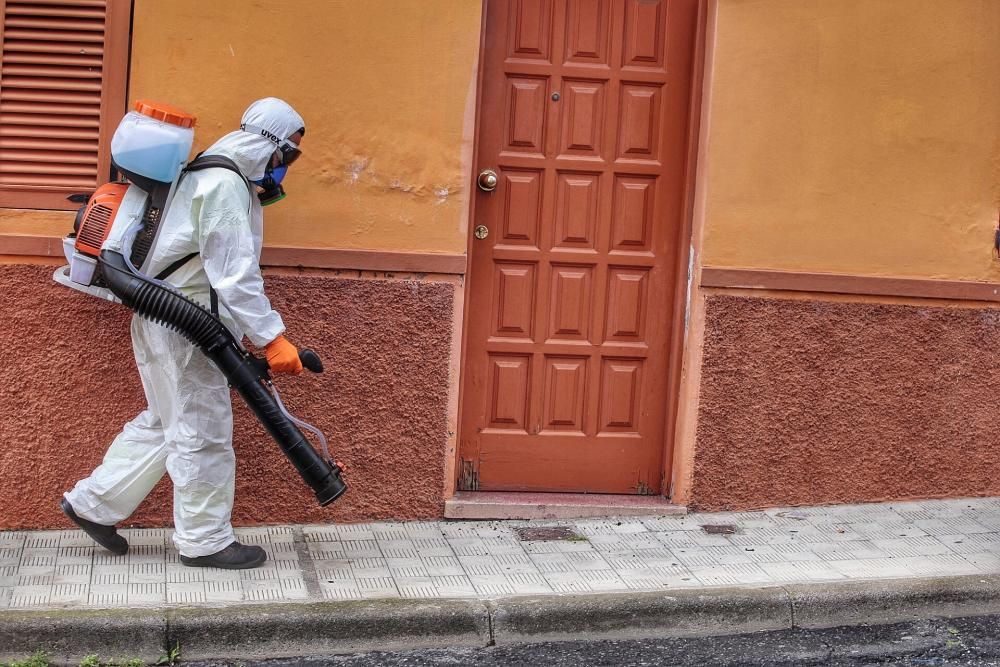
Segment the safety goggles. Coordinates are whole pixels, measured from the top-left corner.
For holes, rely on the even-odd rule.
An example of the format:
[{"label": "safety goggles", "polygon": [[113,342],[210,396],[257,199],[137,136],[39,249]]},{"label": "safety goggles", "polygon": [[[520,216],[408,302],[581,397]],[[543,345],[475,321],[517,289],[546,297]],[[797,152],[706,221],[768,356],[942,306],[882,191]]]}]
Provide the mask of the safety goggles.
[{"label": "safety goggles", "polygon": [[281,157],[281,164],[290,165],[296,161],[301,156],[302,152],[296,143],[287,138],[282,139],[265,129],[254,125],[242,124],[241,130],[254,134],[258,134],[268,139],[277,145],[277,149]]}]

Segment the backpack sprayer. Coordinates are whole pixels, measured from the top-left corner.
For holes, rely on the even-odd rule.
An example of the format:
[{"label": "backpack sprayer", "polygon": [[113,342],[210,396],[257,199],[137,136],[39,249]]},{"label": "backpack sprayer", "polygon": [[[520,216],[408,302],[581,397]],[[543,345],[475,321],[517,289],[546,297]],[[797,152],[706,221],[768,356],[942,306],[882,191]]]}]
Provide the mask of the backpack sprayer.
[{"label": "backpack sprayer", "polygon": [[[330,457],[325,436],[319,429],[289,414],[272,382],[267,361],[249,353],[216,316],[168,283],[164,279],[192,256],[184,257],[153,278],[147,273],[160,222],[165,216],[175,187],[185,172],[209,168],[225,168],[240,173],[234,162],[220,156],[206,156],[184,166],[193,143],[195,118],[171,106],[139,100],[118,126],[111,143],[112,161],[127,180],[101,185],[78,212],[72,233],[64,239],[64,251],[70,266],[60,267],[53,276],[56,282],[91,295],[124,304],[140,316],[180,333],[212,360],[259,419],[324,507],[348,489],[341,477],[342,468]],[[305,349],[299,354],[304,367],[315,373],[324,370],[317,354]],[[300,429],[311,432],[319,441],[323,456],[317,453]]]}]

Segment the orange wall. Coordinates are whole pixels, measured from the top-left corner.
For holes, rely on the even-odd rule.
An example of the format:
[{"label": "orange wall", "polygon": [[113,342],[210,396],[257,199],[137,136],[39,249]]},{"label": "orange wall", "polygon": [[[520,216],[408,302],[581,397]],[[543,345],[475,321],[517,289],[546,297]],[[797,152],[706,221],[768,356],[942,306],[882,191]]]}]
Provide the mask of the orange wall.
[{"label": "orange wall", "polygon": [[991,254],[1000,198],[1000,3],[995,0],[718,0],[712,67],[711,106],[708,113],[705,192],[704,265],[715,266],[1000,281],[1000,264]]},{"label": "orange wall", "polygon": [[306,0],[271,2],[238,0],[135,0],[129,100],[147,97],[175,103],[198,116],[196,150],[235,127],[245,107],[256,98],[271,95],[285,98],[303,114],[307,124],[304,155],[285,180],[289,198],[266,212],[266,242],[278,245],[464,253],[478,52],[480,39],[481,3],[477,0]]}]

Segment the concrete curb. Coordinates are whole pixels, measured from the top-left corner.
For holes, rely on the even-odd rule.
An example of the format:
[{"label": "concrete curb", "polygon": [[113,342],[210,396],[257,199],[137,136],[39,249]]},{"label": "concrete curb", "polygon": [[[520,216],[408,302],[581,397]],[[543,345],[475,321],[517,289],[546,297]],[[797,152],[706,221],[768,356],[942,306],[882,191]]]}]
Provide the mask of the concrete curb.
[{"label": "concrete curb", "polygon": [[569,639],[676,637],[725,635],[772,630],[890,623],[909,619],[1000,613],[1000,576],[960,576],[929,578],[680,590],[667,592],[558,595],[494,599],[385,600],[244,605],[230,607],[100,611],[96,610],[0,611],[0,660],[17,659],[40,649],[48,652],[53,660],[76,665],[84,655],[97,653],[104,658],[139,657],[150,663],[179,642],[184,660],[289,657],[367,651],[454,646],[469,647]]}]

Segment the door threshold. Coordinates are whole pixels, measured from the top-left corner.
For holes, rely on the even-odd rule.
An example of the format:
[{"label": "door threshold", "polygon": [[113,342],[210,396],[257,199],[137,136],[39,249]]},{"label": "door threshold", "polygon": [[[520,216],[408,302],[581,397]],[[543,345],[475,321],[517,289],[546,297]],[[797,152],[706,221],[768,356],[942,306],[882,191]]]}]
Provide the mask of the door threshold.
[{"label": "door threshold", "polygon": [[646,515],[669,516],[684,516],[688,512],[685,506],[673,504],[661,496],[561,493],[511,492],[457,492],[454,497],[445,501],[444,517],[450,519],[478,520],[491,519],[562,519],[599,518]]}]

